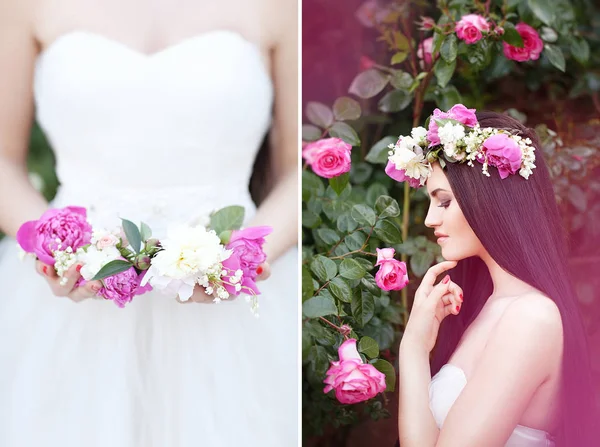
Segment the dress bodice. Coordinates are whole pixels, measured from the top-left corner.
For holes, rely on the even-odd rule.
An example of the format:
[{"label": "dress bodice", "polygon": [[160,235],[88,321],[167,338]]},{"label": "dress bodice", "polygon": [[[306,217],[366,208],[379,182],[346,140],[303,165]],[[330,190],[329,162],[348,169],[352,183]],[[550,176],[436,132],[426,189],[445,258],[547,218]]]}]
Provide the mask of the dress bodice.
[{"label": "dress bodice", "polygon": [[[445,364],[440,370],[432,379],[429,388],[429,392],[430,408],[432,412],[438,428],[441,428],[451,408],[466,385],[467,380],[463,370],[455,365],[449,364]],[[554,447],[555,443],[551,439],[550,435],[544,431],[520,425],[517,425],[504,447]]]},{"label": "dress bodice", "polygon": [[57,157],[57,173],[62,186],[56,201],[57,206],[70,205],[88,206],[98,217],[123,212],[123,217],[140,218],[160,226],[168,220],[186,221],[227,205],[240,204],[253,213],[248,187],[256,154],[270,125],[273,91],[272,83],[258,47],[233,31],[217,30],[195,36],[151,55],[147,55],[106,37],[85,31],[72,31],[60,37],[41,53],[36,64],[34,90],[37,120],[49,139]]}]

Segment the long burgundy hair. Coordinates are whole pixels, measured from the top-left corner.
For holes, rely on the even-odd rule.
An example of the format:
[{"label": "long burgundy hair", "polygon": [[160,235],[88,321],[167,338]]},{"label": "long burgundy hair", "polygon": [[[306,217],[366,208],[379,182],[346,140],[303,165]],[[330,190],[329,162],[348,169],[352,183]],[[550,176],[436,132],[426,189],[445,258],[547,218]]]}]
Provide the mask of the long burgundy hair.
[{"label": "long burgundy hair", "polygon": [[[561,422],[556,437],[558,446],[586,446],[599,445],[600,441],[593,433],[596,424],[589,356],[585,332],[567,262],[566,237],[555,199],[547,167],[543,159],[538,138],[533,131],[511,117],[491,112],[478,112],[477,117],[481,127],[502,128],[531,139],[536,149],[536,167],[527,181],[516,174],[502,180],[494,169],[490,167],[490,177],[483,176],[479,166],[471,167],[465,164],[448,163],[445,172],[457,201],[467,221],[489,254],[503,269],[544,293],[556,303],[562,317],[564,345],[563,350],[561,400]],[[459,262],[450,275],[463,288],[465,298],[459,315],[442,323],[432,361],[432,374],[436,373],[449,359],[468,325],[476,318],[492,291],[492,281],[486,266],[480,258],[472,257]]]}]

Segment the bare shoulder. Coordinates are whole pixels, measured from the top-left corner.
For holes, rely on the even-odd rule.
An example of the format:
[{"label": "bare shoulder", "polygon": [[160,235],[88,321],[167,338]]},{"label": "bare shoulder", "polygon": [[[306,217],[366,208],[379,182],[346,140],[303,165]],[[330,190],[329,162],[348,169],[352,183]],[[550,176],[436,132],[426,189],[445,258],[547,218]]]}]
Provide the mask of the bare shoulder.
[{"label": "bare shoulder", "polygon": [[296,37],[298,32],[299,8],[299,0],[262,0],[264,14],[271,30],[272,30],[272,35],[275,45],[283,40],[287,40],[291,36]]},{"label": "bare shoulder", "polygon": [[537,334],[544,334],[550,339],[562,338],[563,331],[561,314],[557,305],[553,300],[539,292],[532,292],[520,296],[508,305],[501,318],[500,323],[506,327],[510,326],[525,329],[528,333]]}]

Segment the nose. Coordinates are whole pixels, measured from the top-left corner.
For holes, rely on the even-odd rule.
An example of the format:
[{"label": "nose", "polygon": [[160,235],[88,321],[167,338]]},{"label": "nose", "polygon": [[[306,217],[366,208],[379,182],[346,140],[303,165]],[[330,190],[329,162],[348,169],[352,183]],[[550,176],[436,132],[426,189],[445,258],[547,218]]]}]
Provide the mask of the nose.
[{"label": "nose", "polygon": [[440,208],[434,206],[430,203],[426,217],[424,223],[426,227],[430,228],[434,228],[441,225],[441,213],[439,212]]}]

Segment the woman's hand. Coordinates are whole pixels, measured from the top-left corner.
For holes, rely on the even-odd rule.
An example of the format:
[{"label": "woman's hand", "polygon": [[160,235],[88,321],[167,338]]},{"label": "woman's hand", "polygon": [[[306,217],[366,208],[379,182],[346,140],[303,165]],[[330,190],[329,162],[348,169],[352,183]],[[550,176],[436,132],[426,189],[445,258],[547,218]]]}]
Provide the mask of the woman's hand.
[{"label": "woman's hand", "polygon": [[[192,295],[187,301],[181,301],[177,296],[176,300],[183,304],[194,302],[195,303],[214,303],[214,297],[205,293],[203,287],[196,286]],[[260,264],[257,270],[258,275],[255,281],[262,281],[267,279],[271,275],[270,268],[268,261]],[[227,300],[238,298],[235,295]]]},{"label": "woman's hand", "polygon": [[444,261],[431,267],[424,276],[421,284],[416,292],[413,307],[401,343],[418,343],[429,353],[433,348],[437,339],[439,327],[444,318],[451,314],[458,315],[463,301],[463,291],[456,283],[452,282],[449,275],[445,275],[443,279],[436,286],[434,283],[439,275],[456,266],[457,261]]},{"label": "woman's hand", "polygon": [[57,275],[53,266],[45,264],[36,259],[36,271],[46,279],[52,291],[55,296],[68,298],[75,302],[80,302],[89,298],[97,298],[97,293],[102,287],[101,281],[88,281],[85,285],[77,287],[76,284],[81,277],[78,266],[74,265],[68,270],[64,276],[68,281],[61,285],[62,278]]}]

